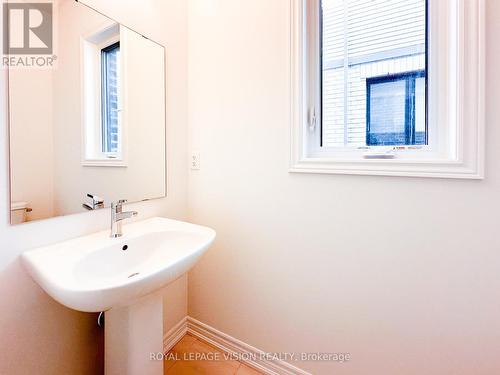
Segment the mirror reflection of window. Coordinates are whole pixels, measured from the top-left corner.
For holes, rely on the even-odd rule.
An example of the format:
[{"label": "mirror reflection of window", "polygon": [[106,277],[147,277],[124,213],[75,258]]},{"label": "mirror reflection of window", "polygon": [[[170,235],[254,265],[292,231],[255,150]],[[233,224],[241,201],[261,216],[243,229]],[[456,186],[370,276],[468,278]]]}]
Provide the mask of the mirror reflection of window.
[{"label": "mirror reflection of window", "polygon": [[126,166],[125,155],[126,151],[123,146],[124,123],[122,109],[124,104],[122,101],[124,88],[122,60],[126,49],[126,43],[121,40],[122,27],[114,23],[101,26],[96,28],[82,40],[83,59],[82,63],[84,74],[83,82],[84,112],[83,124],[85,136],[84,141],[84,157],[83,164],[89,166]]},{"label": "mirror reflection of window", "polygon": [[54,39],[57,69],[9,69],[9,106],[11,222],[18,223],[109,207],[110,202],[125,199],[132,203],[166,196],[166,121],[165,48],[149,38],[99,13],[78,1],[54,1],[58,21]]},{"label": "mirror reflection of window", "polygon": [[120,75],[119,70],[120,43],[118,42],[102,49],[101,54],[101,95],[102,117],[102,152],[109,157],[116,157],[120,150],[120,120],[119,113],[121,107],[119,101],[119,79]]}]

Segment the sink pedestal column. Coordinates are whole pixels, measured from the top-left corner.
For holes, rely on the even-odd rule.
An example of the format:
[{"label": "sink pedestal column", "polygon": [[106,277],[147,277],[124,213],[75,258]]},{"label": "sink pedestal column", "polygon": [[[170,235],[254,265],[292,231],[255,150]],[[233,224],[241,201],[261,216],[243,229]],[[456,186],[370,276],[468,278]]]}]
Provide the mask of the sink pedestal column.
[{"label": "sink pedestal column", "polygon": [[158,353],[163,353],[163,302],[161,294],[158,292],[142,298],[129,306],[108,310],[105,314],[105,375],[163,375],[163,361],[159,358]]}]

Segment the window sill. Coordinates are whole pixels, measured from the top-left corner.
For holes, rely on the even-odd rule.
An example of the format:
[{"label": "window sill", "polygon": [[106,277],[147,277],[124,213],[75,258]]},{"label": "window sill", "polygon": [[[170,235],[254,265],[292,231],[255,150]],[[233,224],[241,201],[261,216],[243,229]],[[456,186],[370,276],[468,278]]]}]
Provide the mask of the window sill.
[{"label": "window sill", "polygon": [[469,166],[462,162],[456,161],[417,160],[413,161],[393,159],[366,159],[343,161],[321,158],[305,158],[292,163],[288,172],[295,173],[328,174],[363,175],[388,176],[419,177],[463,179],[484,179],[484,173],[482,166]]},{"label": "window sill", "polygon": [[127,163],[123,160],[109,159],[89,159],[87,160],[83,160],[80,164],[84,167],[128,167]]}]

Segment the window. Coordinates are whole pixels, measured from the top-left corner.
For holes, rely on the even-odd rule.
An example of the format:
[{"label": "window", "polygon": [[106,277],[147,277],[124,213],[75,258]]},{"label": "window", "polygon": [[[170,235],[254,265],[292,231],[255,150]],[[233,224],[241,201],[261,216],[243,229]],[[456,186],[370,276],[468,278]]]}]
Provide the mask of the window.
[{"label": "window", "polygon": [[426,108],[425,101],[426,84],[425,71],[412,72],[366,79],[366,91],[367,95],[366,102],[367,109],[366,122],[366,145],[371,146],[423,145],[427,144]]},{"label": "window", "polygon": [[102,114],[101,118],[102,124],[102,152],[110,157],[115,156],[119,151],[119,133],[120,129],[119,112],[120,105],[119,104],[119,65],[120,43],[118,42],[102,49],[101,54],[101,100]]},{"label": "window", "polygon": [[[477,178],[482,178],[483,108],[484,0],[333,0],[292,0],[292,145],[291,172],[373,174]],[[468,37],[463,37],[465,29]]]}]

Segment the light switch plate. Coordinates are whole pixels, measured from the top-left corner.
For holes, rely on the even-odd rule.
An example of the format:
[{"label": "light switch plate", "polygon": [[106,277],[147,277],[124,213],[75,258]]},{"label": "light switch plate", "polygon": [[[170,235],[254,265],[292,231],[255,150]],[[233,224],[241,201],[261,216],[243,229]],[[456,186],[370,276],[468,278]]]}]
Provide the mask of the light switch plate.
[{"label": "light switch plate", "polygon": [[196,151],[191,153],[190,164],[191,171],[192,170],[199,170],[200,168],[200,152]]}]

